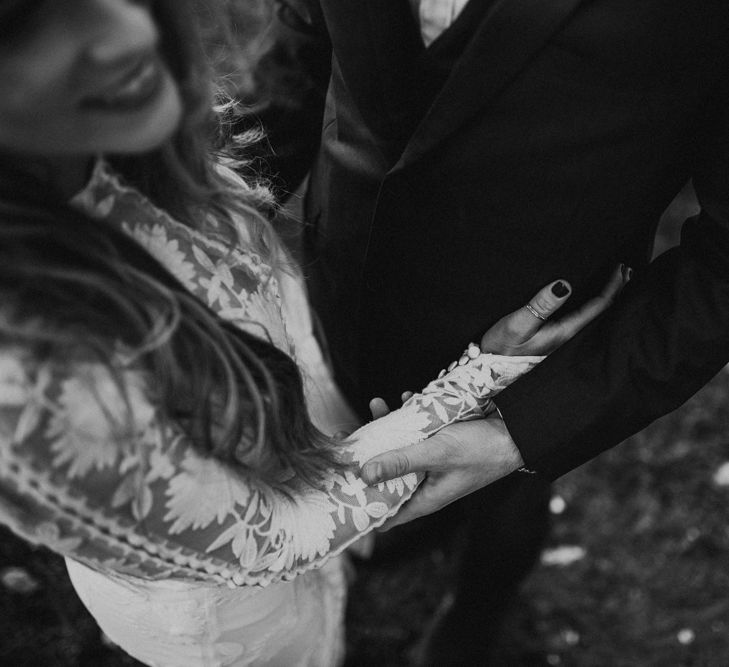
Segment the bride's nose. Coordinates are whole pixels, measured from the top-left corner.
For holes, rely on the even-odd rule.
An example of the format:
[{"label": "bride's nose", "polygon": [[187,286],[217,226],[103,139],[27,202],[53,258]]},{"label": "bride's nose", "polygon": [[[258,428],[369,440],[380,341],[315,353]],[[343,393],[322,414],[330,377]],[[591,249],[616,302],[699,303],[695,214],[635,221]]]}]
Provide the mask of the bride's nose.
[{"label": "bride's nose", "polygon": [[83,22],[86,26],[88,39],[86,47],[86,57],[96,65],[109,66],[138,56],[155,49],[158,41],[158,30],[149,8],[150,2],[138,0],[87,0],[84,4]]}]

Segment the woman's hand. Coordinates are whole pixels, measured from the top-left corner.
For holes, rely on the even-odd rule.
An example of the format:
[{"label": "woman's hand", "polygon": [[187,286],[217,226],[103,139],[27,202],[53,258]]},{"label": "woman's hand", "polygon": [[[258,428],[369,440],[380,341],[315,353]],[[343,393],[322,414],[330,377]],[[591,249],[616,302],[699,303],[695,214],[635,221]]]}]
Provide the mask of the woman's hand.
[{"label": "woman's hand", "polygon": [[[539,356],[549,354],[568,340],[608,308],[631,278],[632,270],[621,263],[616,268],[601,293],[567,316],[556,321],[548,321],[569,299],[571,288],[565,280],[558,280],[544,287],[523,307],[505,316],[488,329],[481,340],[481,351],[510,356]],[[389,414],[390,410],[383,398],[372,398],[369,405],[374,420]],[[400,397],[404,404],[414,392],[404,392]]]},{"label": "woman's hand", "polygon": [[[369,407],[373,420],[375,420],[385,416],[391,412],[385,400],[379,397],[375,397],[369,403]],[[413,395],[413,391],[406,391],[401,394],[401,401],[404,405]]]},{"label": "woman's hand", "polygon": [[632,270],[621,264],[616,269],[601,293],[570,314],[558,320],[552,321],[548,320],[569,300],[571,288],[565,280],[559,280],[544,287],[523,307],[507,315],[490,327],[481,340],[481,351],[511,356],[547,355],[562,345],[608,308],[630,279]]},{"label": "woman's hand", "polygon": [[[439,510],[446,505],[495,481],[519,468],[524,462],[505,425],[498,415],[494,414],[484,419],[452,424],[431,437],[414,445],[378,455],[366,462],[361,471],[365,482],[371,485],[413,472],[428,473],[411,500],[382,527],[387,529]],[[546,321],[569,299],[570,287],[564,280],[557,281],[540,290],[526,306],[504,317],[487,331],[481,342],[482,351],[508,355],[546,355],[567,341],[607,308],[631,278],[631,270],[621,265],[616,270],[602,292],[579,309],[558,321]],[[386,416],[389,411],[384,401],[378,397],[369,404],[375,418]],[[403,401],[410,396],[404,393]]]}]

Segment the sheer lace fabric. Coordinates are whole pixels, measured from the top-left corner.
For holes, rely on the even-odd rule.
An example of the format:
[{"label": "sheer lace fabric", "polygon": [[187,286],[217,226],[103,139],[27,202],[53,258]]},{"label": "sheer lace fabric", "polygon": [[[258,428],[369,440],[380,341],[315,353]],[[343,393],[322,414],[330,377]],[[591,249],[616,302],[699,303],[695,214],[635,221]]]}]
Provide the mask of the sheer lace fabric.
[{"label": "sheer lace fabric", "polygon": [[[80,595],[110,637],[142,661],[156,665],[337,664],[341,651],[344,585],[338,560],[319,568],[392,514],[410,497],[419,480],[413,475],[371,488],[352,472],[331,471],[325,489],[316,489],[292,477],[284,489],[272,487],[250,473],[236,471],[194,452],[183,429],[166,419],[150,398],[152,379],[128,361],[121,346],[115,363],[123,371],[124,395],[103,366],[83,358],[40,360],[18,347],[0,348],[0,520],[26,539],[68,556],[69,571]],[[177,222],[122,182],[100,161],[87,188],[71,202],[93,217],[118,226],[164,264],[188,289],[224,317],[293,355],[304,369],[312,417],[329,433],[352,424],[354,418],[336,389],[311,333],[311,322],[301,284],[293,277],[276,272],[249,247],[232,250]],[[483,355],[428,386],[399,410],[360,429],[345,447],[352,462],[362,462],[382,451],[415,442],[454,420],[481,416],[490,406],[489,397],[539,361],[534,358],[499,358]],[[280,662],[289,650],[298,662]],[[127,403],[131,407],[132,421],[124,417]]]}]

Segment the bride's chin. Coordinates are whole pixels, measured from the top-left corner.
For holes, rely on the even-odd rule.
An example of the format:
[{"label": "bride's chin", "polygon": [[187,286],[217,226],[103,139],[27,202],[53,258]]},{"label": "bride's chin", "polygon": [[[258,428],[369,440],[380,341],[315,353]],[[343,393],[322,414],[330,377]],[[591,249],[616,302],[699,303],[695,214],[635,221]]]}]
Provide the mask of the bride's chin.
[{"label": "bride's chin", "polygon": [[107,144],[99,147],[96,152],[124,154],[132,154],[148,152],[157,148],[169,140],[179,127],[183,117],[183,104],[177,86],[168,75],[156,100],[146,109],[117,114],[97,112],[99,125],[107,126],[102,133],[107,137],[99,136],[99,144]]}]

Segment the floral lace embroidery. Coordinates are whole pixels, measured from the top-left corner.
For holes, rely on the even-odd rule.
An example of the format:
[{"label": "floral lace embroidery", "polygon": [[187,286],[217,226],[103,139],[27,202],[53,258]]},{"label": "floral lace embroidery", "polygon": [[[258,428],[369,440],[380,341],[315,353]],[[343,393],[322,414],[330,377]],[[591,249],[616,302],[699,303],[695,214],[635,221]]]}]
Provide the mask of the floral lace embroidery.
[{"label": "floral lace embroidery", "polygon": [[[272,487],[247,471],[235,470],[195,452],[180,427],[166,420],[149,398],[149,377],[118,359],[132,419],[127,418],[120,389],[104,367],[81,359],[38,361],[17,347],[0,349],[0,520],[32,542],[43,544],[101,571],[146,578],[173,578],[239,585],[266,585],[318,567],[393,514],[415,490],[419,480],[414,474],[370,488],[351,470],[330,471],[324,489],[313,488],[295,477],[280,487]],[[92,184],[74,203],[113,221],[163,262],[188,288],[232,322],[269,338],[288,352],[295,351],[285,329],[275,275],[260,258],[244,249],[230,252],[170,218],[102,168],[96,170]],[[540,360],[484,355],[429,385],[397,411],[358,430],[345,450],[352,463],[361,463],[380,452],[418,442],[452,421],[481,416],[491,408],[489,398]]]},{"label": "floral lace embroidery", "polygon": [[278,280],[272,269],[259,255],[248,247],[228,248],[220,241],[182,224],[154,205],[136,190],[122,183],[103,161],[98,161],[90,185],[70,202],[95,219],[107,221],[119,227],[133,238],[168,269],[184,286],[220,315],[253,334],[267,339],[289,354],[293,354],[293,342],[288,338],[282,312]]}]

